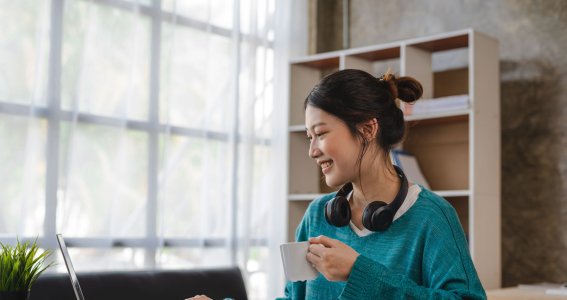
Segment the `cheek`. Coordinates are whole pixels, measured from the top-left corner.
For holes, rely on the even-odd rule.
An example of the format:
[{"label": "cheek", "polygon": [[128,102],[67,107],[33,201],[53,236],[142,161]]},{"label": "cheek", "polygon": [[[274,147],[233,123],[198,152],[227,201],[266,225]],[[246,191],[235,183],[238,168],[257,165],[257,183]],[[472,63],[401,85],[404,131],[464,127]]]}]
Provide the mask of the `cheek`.
[{"label": "cheek", "polygon": [[356,168],[359,153],[353,148],[348,145],[343,143],[342,145],[337,146],[333,154],[333,158],[336,164],[345,171]]},{"label": "cheek", "polygon": [[360,153],[359,154],[359,149],[353,145],[345,145],[345,147],[343,150],[341,158],[341,165],[342,167],[351,169],[353,171],[358,171],[358,164],[357,164]]}]

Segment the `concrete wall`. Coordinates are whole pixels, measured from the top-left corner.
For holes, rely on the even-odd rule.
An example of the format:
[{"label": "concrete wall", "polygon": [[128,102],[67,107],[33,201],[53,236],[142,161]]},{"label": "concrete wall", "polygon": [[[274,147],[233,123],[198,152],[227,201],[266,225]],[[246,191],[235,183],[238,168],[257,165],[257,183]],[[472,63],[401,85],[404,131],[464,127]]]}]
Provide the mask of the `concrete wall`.
[{"label": "concrete wall", "polygon": [[[350,0],[350,47],[357,47],[469,28],[473,28],[500,40],[501,71],[502,145],[502,210],[503,286],[546,281],[551,282],[567,282],[567,1],[561,0],[426,0]],[[339,49],[342,36],[340,31],[325,30],[326,37],[318,36],[316,40],[336,41],[316,47],[319,52]],[[324,1],[319,1],[318,10],[324,9]]]}]

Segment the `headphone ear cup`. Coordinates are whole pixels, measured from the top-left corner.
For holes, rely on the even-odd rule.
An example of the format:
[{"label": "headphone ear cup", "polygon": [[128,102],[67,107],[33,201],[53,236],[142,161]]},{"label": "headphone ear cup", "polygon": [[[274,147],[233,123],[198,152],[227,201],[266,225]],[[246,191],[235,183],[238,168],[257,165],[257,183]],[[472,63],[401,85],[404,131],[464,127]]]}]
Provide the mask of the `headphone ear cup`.
[{"label": "headphone ear cup", "polygon": [[391,208],[385,202],[379,201],[374,201],[369,204],[363,211],[362,222],[364,227],[372,231],[383,231],[387,229],[391,224],[393,220],[394,215]]},{"label": "headphone ear cup", "polygon": [[333,199],[329,201],[325,204],[325,217],[328,223],[335,226],[340,227],[346,226],[350,222],[351,216],[351,212],[348,200],[342,196],[338,196]]}]

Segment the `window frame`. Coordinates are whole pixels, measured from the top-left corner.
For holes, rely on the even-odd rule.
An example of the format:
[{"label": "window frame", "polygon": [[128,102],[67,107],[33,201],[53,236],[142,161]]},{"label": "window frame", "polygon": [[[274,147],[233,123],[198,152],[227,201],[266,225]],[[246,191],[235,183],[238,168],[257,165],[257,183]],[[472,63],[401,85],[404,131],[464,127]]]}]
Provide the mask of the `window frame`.
[{"label": "window frame", "polygon": [[[86,113],[78,113],[61,109],[62,48],[63,36],[64,0],[51,0],[49,46],[47,94],[47,106],[36,106],[0,101],[0,113],[12,116],[24,116],[45,119],[47,123],[46,168],[45,195],[44,235],[37,237],[18,237],[7,235],[0,235],[2,243],[15,244],[17,240],[24,241],[37,241],[40,246],[45,248],[56,249],[57,194],[59,177],[60,143],[60,130],[61,122],[73,122],[128,129],[146,132],[148,136],[148,178],[146,224],[145,236],[141,238],[99,237],[66,237],[66,243],[69,248],[127,248],[145,249],[144,268],[156,268],[156,251],[163,247],[199,248],[230,247],[232,264],[236,264],[237,248],[237,238],[236,226],[232,226],[229,239],[215,238],[176,238],[158,237],[157,232],[157,225],[159,150],[159,136],[166,133],[187,137],[194,137],[227,142],[234,149],[232,181],[236,181],[238,146],[244,138],[238,134],[238,125],[231,129],[236,139],[231,142],[229,133],[162,124],[159,119],[160,69],[162,23],[168,22],[233,39],[233,30],[213,25],[181,15],[162,10],[160,0],[151,0],[151,5],[138,4],[123,0],[90,0],[95,3],[138,13],[150,17],[150,43],[149,114],[147,121],[128,120]],[[234,76],[238,78],[241,42],[249,42],[273,49],[273,41],[261,42],[258,37],[243,34],[238,26],[239,18],[235,18],[238,45],[234,54],[238,58]],[[268,247],[268,237],[247,239],[247,244],[251,247]],[[232,207],[236,207],[237,199],[237,184],[233,184],[230,201]],[[271,145],[271,139],[255,137],[253,143],[257,145]],[[239,93],[237,88],[234,96],[237,108]],[[233,225],[236,221],[238,212],[233,210]],[[239,8],[236,1],[235,13]],[[234,111],[236,118],[239,111]]]}]

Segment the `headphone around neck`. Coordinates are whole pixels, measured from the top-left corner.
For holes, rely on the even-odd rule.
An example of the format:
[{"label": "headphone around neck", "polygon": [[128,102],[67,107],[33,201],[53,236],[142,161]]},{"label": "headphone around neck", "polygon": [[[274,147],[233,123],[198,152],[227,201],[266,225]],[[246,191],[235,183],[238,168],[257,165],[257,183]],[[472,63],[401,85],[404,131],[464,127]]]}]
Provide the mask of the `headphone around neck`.
[{"label": "headphone around neck", "polygon": [[[391,224],[396,213],[401,206],[405,199],[408,191],[408,182],[402,170],[398,166],[393,165],[396,172],[401,181],[400,188],[394,200],[389,204],[382,201],[373,201],[367,205],[363,212],[362,219],[363,226],[369,230],[374,231],[385,231]],[[350,223],[351,216],[351,212],[347,196],[353,190],[352,183],[347,183],[339,190],[334,198],[325,204],[325,217],[328,223],[334,226],[341,227],[345,226]]]}]

